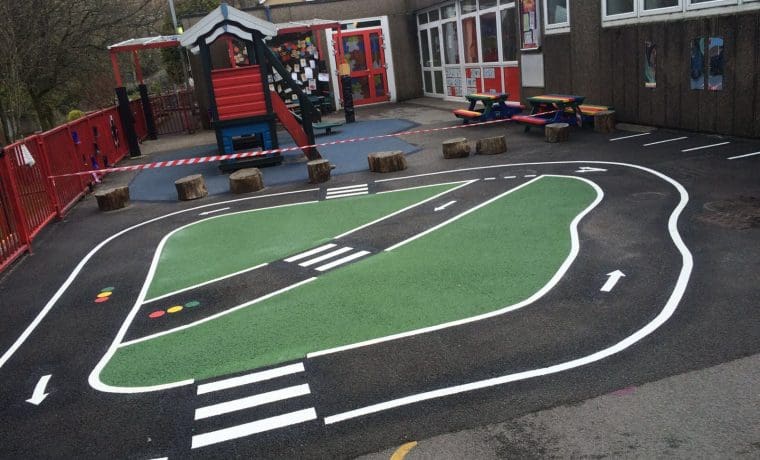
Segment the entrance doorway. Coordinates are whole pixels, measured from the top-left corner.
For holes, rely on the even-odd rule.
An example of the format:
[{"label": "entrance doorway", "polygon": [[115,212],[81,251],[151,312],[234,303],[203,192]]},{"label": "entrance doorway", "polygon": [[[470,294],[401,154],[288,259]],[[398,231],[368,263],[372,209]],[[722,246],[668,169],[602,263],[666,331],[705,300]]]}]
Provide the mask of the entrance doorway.
[{"label": "entrance doorway", "polygon": [[342,53],[345,61],[350,65],[351,91],[355,105],[359,105],[389,101],[390,97],[388,86],[387,68],[382,30],[381,28],[376,28],[356,31],[347,31],[342,33]]}]

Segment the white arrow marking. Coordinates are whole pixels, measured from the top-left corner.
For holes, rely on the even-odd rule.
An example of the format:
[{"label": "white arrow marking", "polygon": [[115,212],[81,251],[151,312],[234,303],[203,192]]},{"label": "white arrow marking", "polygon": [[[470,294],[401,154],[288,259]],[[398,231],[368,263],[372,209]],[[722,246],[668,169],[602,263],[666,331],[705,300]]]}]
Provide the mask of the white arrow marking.
[{"label": "white arrow marking", "polygon": [[451,201],[445,204],[435,208],[434,209],[435,212],[441,211],[452,205],[456,203],[456,200],[452,201]]},{"label": "white arrow marking", "polygon": [[39,405],[48,395],[48,393],[45,393],[45,389],[52,375],[46,375],[41,377],[35,387],[32,397],[26,401],[34,405]]},{"label": "white arrow marking", "polygon": [[204,216],[213,214],[225,211],[231,209],[230,207],[225,207],[227,208],[223,208],[215,210],[204,212],[199,214],[200,216]]},{"label": "white arrow marking", "polygon": [[617,270],[606,275],[609,277],[609,278],[600,290],[600,291],[605,292],[610,292],[621,278],[627,276],[619,270]]},{"label": "white arrow marking", "polygon": [[599,172],[605,172],[608,170],[606,169],[590,167],[587,167],[583,166],[585,167],[581,167],[576,171],[574,172],[578,173],[582,173]]}]

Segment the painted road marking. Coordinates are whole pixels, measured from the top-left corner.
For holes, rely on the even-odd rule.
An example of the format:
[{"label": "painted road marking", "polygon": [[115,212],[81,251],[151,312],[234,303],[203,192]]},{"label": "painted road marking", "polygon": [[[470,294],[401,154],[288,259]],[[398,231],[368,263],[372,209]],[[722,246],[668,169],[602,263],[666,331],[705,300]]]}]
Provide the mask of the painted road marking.
[{"label": "painted road marking", "polygon": [[[163,215],[140,223],[127,228],[102,241],[85,256],[80,261],[46,305],[12,345],[0,358],[0,369],[9,360],[43,320],[74,281],[91,258],[110,242],[131,231],[161,220],[174,216],[224,204],[253,200],[259,200],[264,198],[318,191],[318,188],[310,189],[236,199],[223,202],[204,205]],[[93,386],[93,380],[89,380],[92,387],[105,390],[106,386],[101,384],[97,387]],[[108,350],[114,351],[117,346],[115,341]],[[119,332],[122,338],[128,326],[123,326],[124,330]],[[133,319],[139,307],[135,305]]]},{"label": "painted road marking", "polygon": [[523,177],[528,178],[534,178],[538,176],[535,174],[529,174],[531,175],[526,175]]},{"label": "painted road marking", "polygon": [[338,256],[345,253],[354,250],[350,247],[343,247],[338,249],[299,264],[299,266],[304,267],[309,267],[317,264],[321,262]]},{"label": "painted road marking", "polygon": [[188,291],[208,285],[252,271],[268,266],[268,263],[265,263],[249,268],[227,275],[210,280],[175,291],[144,301],[143,305],[147,304],[183,293]]},{"label": "painted road marking", "polygon": [[390,460],[403,460],[406,456],[413,448],[417,446],[418,443],[416,441],[412,441],[404,444],[399,447],[391,456]]},{"label": "painted road marking", "polygon": [[685,149],[681,150],[681,152],[689,152],[694,151],[711,148],[725,145],[730,144],[730,140],[725,142],[707,145]]},{"label": "painted road marking", "polygon": [[618,270],[607,274],[608,278],[604,285],[600,290],[602,292],[609,292],[613,289],[620,279],[626,276],[622,271]]},{"label": "painted road marking", "polygon": [[316,268],[317,271],[322,272],[329,270],[338,266],[342,265],[370,254],[370,251],[359,251],[359,252],[352,254],[348,256],[329,263]]},{"label": "painted road marking", "polygon": [[741,155],[730,157],[726,159],[730,160],[734,160],[749,157],[753,156],[760,155],[760,152],[755,152],[753,153],[752,153]]},{"label": "painted road marking", "polygon": [[[643,327],[621,341],[599,351],[586,356],[544,368],[526,371],[439,389],[379,403],[327,417],[323,420],[326,425],[406,405],[504,384],[508,383],[557,373],[591,364],[621,352],[634,345],[658,329],[672,317],[686,290],[693,268],[693,257],[678,231],[678,221],[689,200],[688,192],[679,182],[655,170],[645,167],[631,164],[612,162],[594,162],[592,163],[620,165],[647,172],[671,184],[679,192],[680,200],[668,219],[668,230],[674,243],[682,257],[682,267],[672,292],[659,314]],[[573,249],[576,250],[577,224],[574,220],[573,227]],[[583,163],[577,161],[569,163]]]},{"label": "painted road marking", "polygon": [[310,388],[308,384],[302,384],[242,398],[226,402],[200,408],[195,410],[195,420],[203,419],[259,406],[275,402],[298,397],[310,394]]},{"label": "painted road marking", "polygon": [[330,243],[294,256],[283,260],[290,263],[303,259],[307,258],[311,256],[332,248],[338,245]]},{"label": "painted road marking", "polygon": [[648,133],[643,133],[632,135],[625,136],[621,137],[613,138],[609,140],[611,142],[628,139],[633,138],[650,135],[652,133],[646,132]]},{"label": "painted road marking", "polygon": [[37,406],[50,394],[45,392],[46,387],[52,375],[46,375],[41,377],[35,387],[31,398],[25,401]]},{"label": "painted road marking", "polygon": [[355,189],[368,188],[368,184],[359,184],[355,185],[342,187],[338,187],[328,188],[327,191],[328,194],[332,192],[344,191],[349,190]]},{"label": "painted road marking", "polygon": [[686,139],[688,138],[687,136],[683,136],[681,137],[663,140],[660,141],[643,144],[644,147],[652,146],[653,145],[657,145],[665,143],[673,142]]},{"label": "painted road marking", "polygon": [[285,427],[310,421],[316,419],[317,415],[314,408],[309,408],[248,423],[198,435],[192,437],[192,449],[198,448],[244,437],[263,432]]},{"label": "painted road marking", "polygon": [[358,185],[344,187],[328,188],[326,194],[326,198],[327,200],[352,196],[365,195],[369,193],[369,188],[368,184],[362,184]]},{"label": "painted road marking", "polygon": [[517,177],[515,176],[505,176],[504,179],[514,179]]},{"label": "painted road marking", "polygon": [[221,212],[226,211],[231,209],[230,207],[226,207],[224,208],[223,208],[215,210],[203,212],[198,215],[200,216],[205,216]]},{"label": "painted road marking", "polygon": [[435,213],[436,212],[444,210],[457,202],[456,200],[452,200],[440,206],[434,208]]},{"label": "painted road marking", "polygon": [[305,372],[304,363],[297,363],[280,367],[257,372],[241,376],[226,379],[204,384],[198,385],[197,394],[200,395],[228,389],[272,379],[293,374]]},{"label": "painted road marking", "polygon": [[[292,285],[250,301],[190,323],[160,332],[129,341],[119,342],[115,348],[120,348],[125,347],[193,327],[216,319],[227,315],[241,309],[246,308],[269,299],[276,296],[309,283],[317,279],[315,276]],[[157,388],[149,387],[144,388],[136,387],[128,387],[133,391],[126,391],[126,388],[119,387],[121,392],[125,392],[130,393],[135,392],[152,391],[180,386],[179,384],[168,387],[161,385]],[[181,381],[182,385],[192,384],[194,380]],[[151,390],[146,390],[146,388],[151,388]],[[107,386],[103,388],[111,388]]]},{"label": "painted road marking", "polygon": [[591,167],[584,166],[582,167],[575,171],[577,173],[601,172],[607,172],[607,169]]},{"label": "painted road marking", "polygon": [[406,240],[400,242],[386,249],[385,252],[389,252],[437,230],[469,214],[474,212],[507,195],[531,184],[538,179],[534,179],[524,183],[478,205],[446,221],[420,233]]},{"label": "painted road marking", "polygon": [[483,179],[485,180],[483,181],[492,181],[496,179],[495,177],[488,177]]}]

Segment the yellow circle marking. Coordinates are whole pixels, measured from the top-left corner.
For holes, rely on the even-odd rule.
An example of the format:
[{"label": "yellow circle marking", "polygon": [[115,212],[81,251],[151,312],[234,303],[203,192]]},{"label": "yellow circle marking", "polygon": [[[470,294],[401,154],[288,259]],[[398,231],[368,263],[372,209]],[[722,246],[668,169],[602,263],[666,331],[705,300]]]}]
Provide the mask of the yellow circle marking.
[{"label": "yellow circle marking", "polygon": [[183,310],[183,306],[174,306],[166,310],[167,312],[171,314],[176,313],[182,310]]},{"label": "yellow circle marking", "polygon": [[410,450],[414,448],[418,444],[415,440],[404,444],[399,447],[390,458],[390,460],[403,460]]},{"label": "yellow circle marking", "polygon": [[97,298],[106,298],[111,296],[112,294],[112,292],[108,291],[104,292],[103,292],[97,295]]}]

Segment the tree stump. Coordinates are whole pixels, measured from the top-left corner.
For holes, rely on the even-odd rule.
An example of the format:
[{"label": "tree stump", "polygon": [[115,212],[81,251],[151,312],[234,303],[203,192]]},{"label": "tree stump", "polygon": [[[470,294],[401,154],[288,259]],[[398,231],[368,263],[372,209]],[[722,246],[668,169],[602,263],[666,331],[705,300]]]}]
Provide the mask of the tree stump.
[{"label": "tree stump", "polygon": [[568,123],[554,123],[545,125],[545,141],[551,143],[555,143],[567,141],[569,137],[570,128]]},{"label": "tree stump", "polygon": [[262,190],[264,187],[262,173],[258,168],[246,168],[233,172],[229,177],[230,191],[234,194],[240,194],[254,192]]},{"label": "tree stump", "polygon": [[606,110],[598,112],[594,116],[594,131],[601,133],[611,133],[615,131],[615,112],[613,111]]},{"label": "tree stump", "polygon": [[124,208],[128,205],[130,200],[129,187],[125,186],[121,187],[113,188],[98,191],[94,193],[100,210],[105,212]]},{"label": "tree stump", "polygon": [[445,159],[461,158],[468,157],[470,153],[470,146],[466,138],[460,137],[446,140],[442,144],[443,155]]},{"label": "tree stump", "polygon": [[208,193],[204,179],[201,174],[196,174],[194,175],[190,175],[175,181],[175,187],[177,191],[179,200],[184,201],[192,200],[202,198],[208,195]]},{"label": "tree stump", "polygon": [[490,155],[503,153],[507,151],[506,136],[498,136],[494,137],[491,137],[478,140],[476,144],[476,154],[483,155]]},{"label": "tree stump", "polygon": [[320,159],[318,160],[308,161],[307,166],[309,175],[309,179],[311,183],[321,183],[326,182],[330,180],[332,166],[327,159]]},{"label": "tree stump", "polygon": [[368,154],[368,162],[370,171],[384,173],[405,170],[407,166],[405,157],[402,151],[390,151],[386,152],[379,152]]}]

